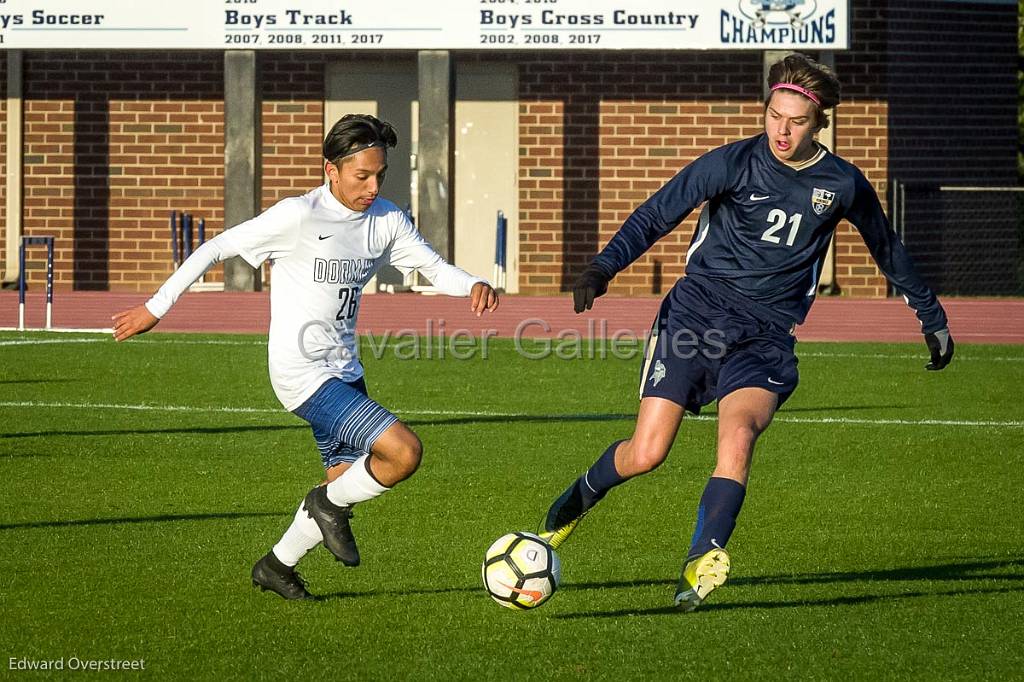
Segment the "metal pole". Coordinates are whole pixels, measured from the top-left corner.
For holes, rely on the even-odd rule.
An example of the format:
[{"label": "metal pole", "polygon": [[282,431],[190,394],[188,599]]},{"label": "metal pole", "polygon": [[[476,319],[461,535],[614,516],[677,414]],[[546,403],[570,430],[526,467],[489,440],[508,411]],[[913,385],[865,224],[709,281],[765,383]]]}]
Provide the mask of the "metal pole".
[{"label": "metal pole", "polygon": [[193,222],[193,218],[191,214],[184,214],[183,217],[182,240],[183,246],[183,261],[189,258],[192,252],[193,234],[192,226]]},{"label": "metal pole", "polygon": [[498,212],[499,230],[499,269],[500,267],[498,282],[495,283],[497,287],[504,290],[506,283],[507,236],[507,227],[508,221],[502,210]]},{"label": "metal pole", "polygon": [[53,283],[54,261],[54,241],[53,237],[46,238],[47,254],[47,272],[46,293],[47,297],[46,308],[46,319],[45,328],[48,330],[52,328]]},{"label": "metal pole", "polygon": [[423,50],[418,52],[418,99],[419,103],[418,146],[416,167],[418,194],[418,229],[444,259],[452,263],[455,255],[453,219],[454,215],[454,93],[455,81],[453,53],[443,50]]},{"label": "metal pole", "polygon": [[892,181],[892,195],[891,218],[893,227],[902,240],[903,236],[903,227],[900,212],[900,181],[895,178]]},{"label": "metal pole", "polygon": [[[223,225],[227,230],[260,214],[261,162],[261,100],[257,53],[253,50],[229,50],[224,52],[224,155],[225,159],[224,176],[225,191]],[[262,286],[262,271],[251,267],[242,257],[233,257],[224,262],[225,291],[259,291]]]},{"label": "metal pole", "polygon": [[23,237],[19,247],[19,316],[18,331],[25,331],[25,304],[26,292],[25,253],[26,245]]},{"label": "metal pole", "polygon": [[[205,219],[200,217],[198,224],[198,246],[202,246],[205,242]],[[200,284],[205,284],[205,272],[199,279]]]},{"label": "metal pole", "polygon": [[899,204],[900,208],[900,217],[901,241],[905,240],[905,183],[900,182],[899,186],[900,200]]},{"label": "metal pole", "polygon": [[179,243],[179,239],[177,219],[177,211],[171,211],[170,216],[171,240],[171,247],[173,267],[176,271],[180,262]]},{"label": "metal pole", "polygon": [[3,283],[13,283],[20,278],[21,269],[15,270],[19,263],[15,255],[21,241],[23,229],[23,151],[24,145],[23,50],[7,50],[6,55],[7,86],[6,91],[6,219],[4,227],[5,252]]}]

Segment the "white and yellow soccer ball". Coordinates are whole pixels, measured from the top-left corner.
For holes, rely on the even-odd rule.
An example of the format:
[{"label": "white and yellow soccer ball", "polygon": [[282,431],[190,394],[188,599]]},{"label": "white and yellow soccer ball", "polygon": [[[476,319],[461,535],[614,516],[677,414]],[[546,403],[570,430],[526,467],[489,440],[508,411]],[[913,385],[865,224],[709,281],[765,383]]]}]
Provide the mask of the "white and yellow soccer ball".
[{"label": "white and yellow soccer ball", "polygon": [[561,570],[560,559],[548,543],[535,534],[527,532],[514,532],[505,535],[496,540],[487,551],[482,566],[483,583],[490,596],[498,603],[508,608],[519,609],[533,609],[546,602],[554,593],[559,585]]}]

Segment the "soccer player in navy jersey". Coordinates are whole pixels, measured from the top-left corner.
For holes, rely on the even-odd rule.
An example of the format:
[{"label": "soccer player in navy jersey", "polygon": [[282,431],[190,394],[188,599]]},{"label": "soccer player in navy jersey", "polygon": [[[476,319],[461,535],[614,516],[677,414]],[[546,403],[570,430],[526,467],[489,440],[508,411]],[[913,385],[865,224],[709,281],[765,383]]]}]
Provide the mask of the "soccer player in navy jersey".
[{"label": "soccer player in navy jersey", "polygon": [[732,563],[726,547],[743,502],[755,442],[799,383],[793,328],[803,322],[815,296],[821,268],[836,225],[845,218],[858,229],[881,271],[902,294],[919,319],[931,359],[925,368],[939,371],[951,361],[954,347],[942,306],[915,271],[902,243],[889,225],[873,187],[856,167],[831,153],[812,138],[829,123],[825,111],[840,102],[840,84],[832,71],[803,55],[793,54],[770,67],[763,134],[714,149],[688,165],[634,212],[573,285],[575,312],[591,309],[595,298],[607,292],[607,283],[702,204],[706,204],[687,254],[686,272],[664,299],[649,340],[642,375],[640,406],[633,437],[613,443],[551,506],[540,534],[557,548],[611,488],[659,466],[669,453],[686,410],[697,415],[702,406],[718,400],[717,464],[699,502],[695,529],[675,595],[676,605],[690,612],[726,581]]}]

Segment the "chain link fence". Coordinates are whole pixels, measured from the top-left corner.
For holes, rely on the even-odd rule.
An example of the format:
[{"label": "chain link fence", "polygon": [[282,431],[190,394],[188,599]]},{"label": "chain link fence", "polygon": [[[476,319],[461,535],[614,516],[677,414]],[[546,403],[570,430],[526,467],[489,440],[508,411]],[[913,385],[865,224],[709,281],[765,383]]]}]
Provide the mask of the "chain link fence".
[{"label": "chain link fence", "polygon": [[894,181],[891,208],[892,222],[908,249],[920,274],[936,293],[944,295],[987,296],[995,295],[1024,296],[1024,187],[982,187],[911,184]]}]

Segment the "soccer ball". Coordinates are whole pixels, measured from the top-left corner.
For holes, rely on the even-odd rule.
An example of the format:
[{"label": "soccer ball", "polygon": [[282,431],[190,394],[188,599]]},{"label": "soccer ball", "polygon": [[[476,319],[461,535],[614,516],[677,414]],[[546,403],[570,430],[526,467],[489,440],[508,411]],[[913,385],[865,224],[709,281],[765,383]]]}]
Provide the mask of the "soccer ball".
[{"label": "soccer ball", "polygon": [[508,608],[519,609],[531,609],[540,606],[553,595],[559,584],[561,568],[559,557],[547,543],[535,534],[526,532],[512,532],[501,537],[493,543],[487,551],[482,566],[483,583],[490,596],[498,603]]}]

